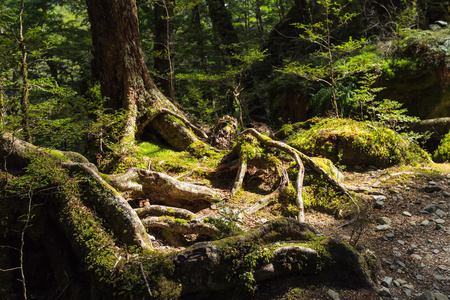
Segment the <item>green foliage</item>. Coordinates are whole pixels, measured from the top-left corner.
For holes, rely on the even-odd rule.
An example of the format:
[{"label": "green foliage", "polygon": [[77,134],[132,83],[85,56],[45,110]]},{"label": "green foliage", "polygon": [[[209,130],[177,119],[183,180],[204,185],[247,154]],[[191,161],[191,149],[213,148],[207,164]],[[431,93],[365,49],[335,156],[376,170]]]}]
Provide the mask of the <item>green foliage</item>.
[{"label": "green foliage", "polygon": [[450,161],[450,132],[445,135],[445,136],[440,143],[438,149],[434,152],[433,156],[433,160],[436,162],[442,163],[440,162]]},{"label": "green foliage", "polygon": [[337,30],[342,26],[346,24],[358,14],[344,11],[344,6],[337,2],[329,0],[319,0],[318,3],[322,12],[321,19],[313,23],[295,25],[302,31],[299,37],[317,46],[317,49],[310,56],[312,60],[303,62],[294,62],[289,64],[282,69],[283,73],[293,74],[311,81],[318,82],[330,87],[332,111],[333,116],[339,117],[340,113],[338,103],[339,94],[336,87],[337,83],[345,78],[357,73],[369,70],[372,66],[363,64],[351,59],[349,60],[342,58],[350,56],[368,42],[363,38],[354,40],[350,35],[347,41],[337,43],[333,41],[333,32]]},{"label": "green foliage", "polygon": [[227,249],[224,256],[224,266],[228,266],[230,269],[227,273],[227,280],[234,283],[236,287],[235,291],[237,296],[238,295],[242,296],[241,292],[245,295],[251,295],[255,286],[256,282],[254,278],[254,271],[261,266],[268,263],[272,256],[271,252],[266,250],[255,241],[251,241],[247,242],[237,243],[234,246]]}]

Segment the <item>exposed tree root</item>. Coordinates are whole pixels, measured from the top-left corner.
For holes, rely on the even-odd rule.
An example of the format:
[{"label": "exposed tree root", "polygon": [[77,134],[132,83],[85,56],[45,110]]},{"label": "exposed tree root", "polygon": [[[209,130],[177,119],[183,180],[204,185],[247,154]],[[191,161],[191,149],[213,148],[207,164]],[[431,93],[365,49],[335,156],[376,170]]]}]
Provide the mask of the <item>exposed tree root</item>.
[{"label": "exposed tree root", "polygon": [[196,215],[190,211],[185,209],[175,207],[171,207],[160,205],[151,205],[149,206],[135,209],[136,212],[140,218],[143,218],[147,216],[167,216],[184,219],[189,220],[196,218]]},{"label": "exposed tree root", "polygon": [[237,175],[234,183],[230,193],[231,193],[231,197],[234,197],[235,193],[242,187],[242,185],[245,175],[247,171],[247,163],[245,159],[241,159],[240,157],[239,161],[239,165]]},{"label": "exposed tree root", "polygon": [[[336,267],[347,275],[351,275],[361,287],[373,287],[374,285],[366,269],[362,267],[359,255],[347,246],[333,239],[327,239],[320,241],[317,245],[319,250],[306,246],[298,246],[282,244],[274,249],[264,248],[267,244],[288,239],[299,242],[310,242],[316,231],[304,223],[300,223],[292,219],[278,219],[256,228],[242,235],[227,238],[219,241],[199,243],[183,251],[178,252],[172,259],[176,266],[175,274],[182,285],[184,294],[223,290],[237,287],[243,283],[240,279],[240,272],[251,272],[255,281],[258,282],[278,276],[291,273],[298,273],[308,275],[317,274],[328,269]],[[244,257],[256,257],[253,268],[240,270],[238,261]],[[268,261],[264,258],[258,259],[258,254],[263,251],[272,251]],[[222,280],[229,273],[236,274],[228,280]]]},{"label": "exposed tree root", "polygon": [[194,211],[206,206],[215,201],[220,199],[219,194],[210,188],[180,181],[166,174],[138,168],[131,168],[125,174],[113,175],[110,176],[112,185],[121,191],[133,191],[133,196],[140,198],[148,198],[151,203],[157,203],[177,207],[187,208]]},{"label": "exposed tree root", "polygon": [[5,159],[6,164],[17,171],[23,170],[29,163],[34,155],[46,155],[60,161],[62,167],[72,172],[82,174],[90,186],[90,194],[88,200],[90,206],[94,206],[96,210],[111,226],[118,237],[124,242],[128,244],[137,244],[144,248],[151,248],[151,240],[138,216],[125,199],[100,177],[96,168],[93,164],[85,163],[75,163],[68,159],[74,154],[54,150],[50,151],[43,149],[37,147],[24,141],[16,139],[9,133],[2,133],[0,136],[0,153]]},{"label": "exposed tree root", "polygon": [[[260,133],[254,129],[250,128],[242,132],[241,135],[249,133],[255,137],[263,145],[270,147],[276,148],[285,152],[293,157],[299,169],[299,170],[295,185],[296,192],[296,202],[299,209],[298,218],[301,222],[305,221],[302,195],[304,171],[303,161],[315,171],[324,176],[324,178],[339,190],[343,192],[353,203],[357,210],[357,217],[349,222],[340,226],[342,227],[350,224],[356,221],[360,215],[360,208],[344,184],[342,184],[316,163],[311,158],[290,146],[280,141],[275,141],[268,137]],[[238,174],[235,185],[240,179],[239,171]]]},{"label": "exposed tree root", "polygon": [[[145,251],[124,262],[121,257],[129,254],[120,249],[113,238],[109,240],[110,244],[103,244],[99,247],[109,247],[107,251],[99,251],[98,244],[92,243],[104,230],[87,230],[84,226],[95,224],[92,228],[98,229],[102,227],[96,216],[90,222],[81,223],[73,230],[63,230],[73,249],[83,263],[92,268],[95,281],[104,284],[111,294],[127,291],[132,287],[139,296],[159,295],[158,287],[169,282],[171,287],[182,289],[182,295],[230,289],[243,284],[242,278],[253,278],[249,284],[291,273],[310,275],[319,273],[325,270],[342,270],[351,275],[360,286],[369,287],[373,285],[368,272],[358,253],[346,245],[330,238],[317,237],[317,232],[308,224],[289,219],[273,220],[242,234],[211,242],[202,242],[164,258],[159,258]],[[178,244],[183,235],[200,234],[215,238],[220,231],[206,220],[185,209],[156,205],[133,210],[126,200],[102,178],[107,178],[113,186],[122,191],[130,191],[153,202],[188,203],[195,208],[198,201],[209,204],[219,198],[219,193],[212,189],[179,181],[165,174],[134,168],[123,174],[114,176],[100,175],[95,167],[76,155],[59,151],[40,149],[23,141],[15,140],[9,134],[0,134],[0,153],[9,167],[14,165],[16,172],[22,172],[34,155],[48,156],[56,161],[72,175],[77,174],[83,191],[83,199],[75,198],[79,214],[69,215],[58,225],[70,229],[72,220],[85,220],[87,215],[85,206],[90,206],[112,229],[121,242],[148,248],[152,245],[145,228],[156,228],[173,233],[173,243]],[[301,167],[300,155],[286,144],[273,141],[253,130],[245,132],[255,136],[263,146],[278,148],[292,156]],[[282,174],[277,189],[271,195],[278,193],[288,184],[288,175],[282,168]],[[164,259],[161,268],[152,266],[154,259]],[[299,175],[296,186],[300,195],[303,177]],[[163,265],[174,271],[162,274]],[[108,280],[123,275],[124,281]],[[79,233],[87,231],[87,235],[80,240]],[[165,279],[161,284],[152,278]],[[246,260],[250,260],[249,265],[242,264]],[[138,283],[129,283],[137,278]]]},{"label": "exposed tree root", "polygon": [[182,234],[200,234],[208,236],[212,238],[216,236],[220,232],[217,228],[210,224],[206,223],[206,220],[203,218],[194,219],[189,221],[164,216],[162,217],[146,217],[141,220],[146,228],[159,228],[164,229],[168,231],[177,233]]},{"label": "exposed tree root", "polygon": [[270,201],[279,197],[279,196],[285,189],[288,186],[289,182],[289,178],[287,172],[285,168],[281,167],[282,176],[278,185],[278,186],[275,191],[259,200],[253,205],[245,210],[245,213],[250,215],[260,210],[270,203]]}]

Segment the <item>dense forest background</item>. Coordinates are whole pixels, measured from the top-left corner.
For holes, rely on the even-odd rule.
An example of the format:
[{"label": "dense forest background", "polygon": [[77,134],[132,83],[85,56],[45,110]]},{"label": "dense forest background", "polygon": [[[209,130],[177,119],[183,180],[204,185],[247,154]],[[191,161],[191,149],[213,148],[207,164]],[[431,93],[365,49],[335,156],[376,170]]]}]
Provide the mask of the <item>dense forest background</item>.
[{"label": "dense forest background", "polygon": [[[421,118],[444,117],[448,115],[446,67],[444,58],[448,50],[442,40],[447,32],[434,22],[448,20],[448,12],[444,2],[434,1],[355,1],[338,5],[328,1],[326,5],[340,7],[339,15],[324,15],[323,7],[313,1],[212,1],[138,1],[141,38],[146,62],[158,87],[171,99],[201,121],[211,125],[219,116],[228,115],[241,118],[242,125],[257,121],[279,126],[287,122],[298,122],[314,116],[326,116],[333,108],[340,116],[351,117],[370,113],[361,111],[361,91],[365,88],[377,88],[372,100],[388,99],[406,104],[410,114]],[[90,142],[115,126],[120,120],[118,111],[109,111],[104,107],[95,66],[87,10],[83,1],[23,1],[5,1],[1,6],[1,125],[5,130],[16,131],[23,127],[22,134],[37,144],[88,152]],[[323,72],[318,77],[331,79],[325,66],[331,61],[316,51],[324,51],[324,47],[306,35],[302,24],[309,24],[315,32],[329,38],[330,46],[346,44],[347,48],[333,48],[332,61],[335,77],[332,85],[304,73],[297,65],[307,65]],[[332,21],[329,32],[313,29],[325,17]],[[338,110],[334,109],[330,100],[332,93],[337,100]],[[371,81],[363,83],[365,74],[372,74]],[[437,31],[424,33],[430,26]],[[351,36],[356,44],[347,44]]]}]

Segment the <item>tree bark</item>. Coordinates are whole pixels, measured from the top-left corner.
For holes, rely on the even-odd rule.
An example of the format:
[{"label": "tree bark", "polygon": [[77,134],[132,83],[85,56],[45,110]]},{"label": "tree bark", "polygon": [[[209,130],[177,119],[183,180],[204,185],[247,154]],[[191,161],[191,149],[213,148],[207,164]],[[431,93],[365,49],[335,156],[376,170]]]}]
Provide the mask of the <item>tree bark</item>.
[{"label": "tree bark", "polygon": [[[123,132],[122,144],[126,144],[134,141],[135,135],[140,133],[147,128],[139,126],[147,120],[151,120],[159,125],[151,128],[168,143],[179,150],[183,150],[190,144],[198,141],[197,137],[189,132],[185,125],[166,114],[161,114],[161,109],[166,109],[178,114],[182,114],[157,88],[150,76],[142,52],[136,3],[131,0],[87,0],[88,11],[91,26],[94,49],[94,63],[96,71],[99,75],[102,96],[107,98],[107,106],[114,110],[125,109],[126,117]],[[136,128],[139,128],[139,132],[135,132]],[[181,139],[185,142],[177,143]]]},{"label": "tree bark", "polygon": [[235,54],[231,45],[239,42],[238,37],[236,32],[232,23],[232,15],[227,9],[223,0],[207,0],[206,2],[208,7],[210,16],[214,31],[220,39],[221,44],[228,46],[227,50],[229,55]]},{"label": "tree bark", "polygon": [[21,65],[22,87],[21,94],[20,103],[22,114],[22,127],[25,137],[28,142],[32,141],[29,122],[29,93],[28,72],[27,51],[23,33],[23,26],[24,4],[24,0],[21,0],[21,9],[19,15],[19,47],[22,55],[21,60]]},{"label": "tree bark", "polygon": [[175,1],[161,0],[157,0],[154,6],[155,22],[155,28],[154,33],[155,37],[154,44],[154,55],[153,53],[154,62],[155,82],[158,87],[170,100],[175,101],[174,69],[174,38],[173,34],[174,26],[174,11]]}]

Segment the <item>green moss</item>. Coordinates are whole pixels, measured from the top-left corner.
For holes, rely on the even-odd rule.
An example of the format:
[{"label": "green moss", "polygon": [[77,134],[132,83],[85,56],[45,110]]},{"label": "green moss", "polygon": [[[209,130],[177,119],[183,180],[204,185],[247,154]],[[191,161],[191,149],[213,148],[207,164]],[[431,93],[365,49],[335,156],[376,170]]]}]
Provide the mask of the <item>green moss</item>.
[{"label": "green moss", "polygon": [[425,162],[429,161],[429,156],[416,145],[406,140],[400,135],[388,128],[377,126],[369,122],[360,122],[348,119],[324,119],[305,131],[300,131],[290,136],[289,144],[295,148],[311,156],[322,156],[327,158],[336,163],[341,163],[348,166],[361,165],[372,165],[378,167],[385,167],[399,164]]},{"label": "green moss", "polygon": [[436,162],[440,163],[448,161],[450,161],[450,132],[445,135],[445,136],[442,140],[438,148],[434,153],[433,156],[433,160]]},{"label": "green moss", "polygon": [[68,161],[68,159],[64,154],[63,152],[56,150],[48,150],[48,152],[50,155],[52,157],[58,160],[63,161]]}]

